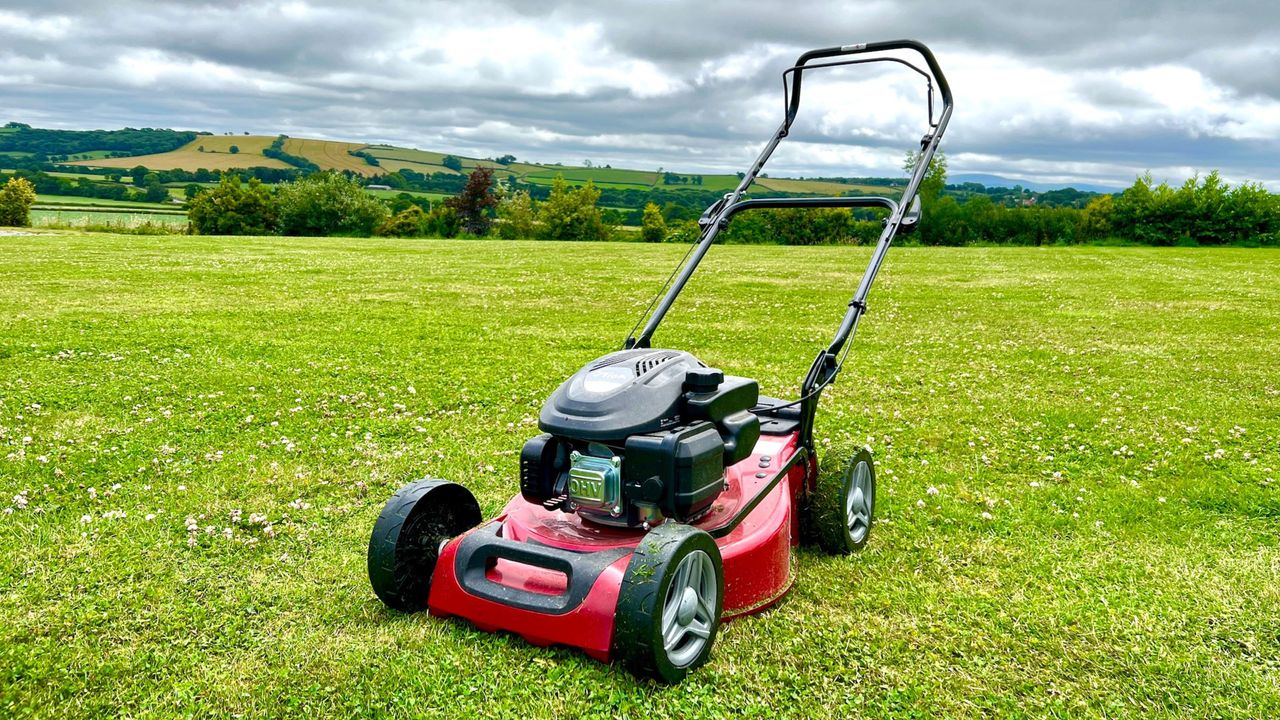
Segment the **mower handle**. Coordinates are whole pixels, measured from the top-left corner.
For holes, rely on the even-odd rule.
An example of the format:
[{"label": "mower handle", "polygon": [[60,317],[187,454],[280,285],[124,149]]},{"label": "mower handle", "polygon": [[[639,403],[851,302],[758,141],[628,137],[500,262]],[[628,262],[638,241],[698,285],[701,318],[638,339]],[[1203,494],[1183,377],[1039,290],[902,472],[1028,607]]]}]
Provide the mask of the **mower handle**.
[{"label": "mower handle", "polygon": [[[784,119],[734,190],[709,207],[698,221],[701,231],[700,239],[676,273],[668,281],[660,301],[657,296],[635,325],[645,324],[638,335],[628,335],[624,348],[649,347],[654,332],[731,216],[744,209],[771,207],[854,207],[880,205],[890,212],[867,266],[832,341],[818,353],[801,385],[801,398],[793,403],[801,406],[801,445],[812,447],[812,425],[820,392],[836,378],[848,349],[848,343],[867,308],[867,297],[888,249],[898,232],[912,229],[920,218],[920,200],[917,194],[954,110],[951,89],[931,51],[922,43],[912,40],[894,40],[817,49],[803,53],[783,77],[794,75],[785,105]],[[899,201],[859,198],[798,198],[742,199],[782,140],[787,137],[799,108],[801,82],[805,70],[877,61],[901,63],[929,79],[929,128],[922,138],[915,166]],[[929,73],[899,58],[881,57],[812,63],[817,60],[893,50],[910,50],[920,54],[928,67]],[[932,85],[936,80],[944,107],[935,123],[933,117],[933,96]]]},{"label": "mower handle", "polygon": [[915,51],[923,58],[937,84],[943,103],[944,114],[949,116],[953,104],[951,90],[945,76],[929,48],[919,41],[906,39],[855,44],[810,50],[802,54],[791,69],[795,71],[784,126],[789,129],[798,112],[802,77],[807,64],[814,60],[902,49]]}]

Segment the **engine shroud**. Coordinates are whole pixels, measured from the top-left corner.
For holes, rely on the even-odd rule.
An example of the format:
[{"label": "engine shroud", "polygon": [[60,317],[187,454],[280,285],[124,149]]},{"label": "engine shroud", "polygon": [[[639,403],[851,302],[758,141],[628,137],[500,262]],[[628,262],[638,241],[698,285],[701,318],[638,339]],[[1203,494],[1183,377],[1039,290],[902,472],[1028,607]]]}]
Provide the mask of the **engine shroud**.
[{"label": "engine shroud", "polygon": [[526,442],[521,458],[521,490],[526,500],[575,510],[585,518],[611,525],[634,526],[668,517],[686,520],[704,512],[723,489],[724,469],[749,456],[760,434],[760,421],[751,411],[758,401],[758,385],[754,380],[729,376],[707,366],[686,351],[639,349],[612,353],[589,363],[563,383],[543,405],[538,424],[545,433]]}]

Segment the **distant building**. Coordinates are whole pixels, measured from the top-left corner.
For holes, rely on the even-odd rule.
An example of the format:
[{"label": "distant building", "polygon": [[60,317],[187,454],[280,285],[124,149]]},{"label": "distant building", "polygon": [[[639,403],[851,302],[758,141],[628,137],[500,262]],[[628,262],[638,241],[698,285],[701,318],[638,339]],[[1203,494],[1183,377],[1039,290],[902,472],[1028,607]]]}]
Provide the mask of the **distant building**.
[{"label": "distant building", "polygon": [[381,184],[372,184],[364,186],[369,190],[389,190],[393,189],[390,186]]}]

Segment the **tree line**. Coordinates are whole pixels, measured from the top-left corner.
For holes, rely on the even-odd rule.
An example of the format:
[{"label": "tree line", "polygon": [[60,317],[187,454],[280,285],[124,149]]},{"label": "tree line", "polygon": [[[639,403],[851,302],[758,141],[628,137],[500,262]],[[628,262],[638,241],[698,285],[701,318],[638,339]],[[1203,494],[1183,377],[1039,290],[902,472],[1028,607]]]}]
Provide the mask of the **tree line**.
[{"label": "tree line", "polygon": [[404,193],[387,204],[366,192],[358,178],[332,171],[318,172],[271,188],[254,177],[245,182],[235,175],[226,175],[215,188],[200,187],[187,202],[191,232],[199,234],[242,235],[280,234],[313,236],[480,237],[493,234],[506,239],[531,238],[570,240],[609,240],[615,231],[604,219],[597,204],[600,194],[591,183],[571,189],[561,177],[557,177],[546,200],[536,204],[526,192],[510,190],[495,182],[492,169],[480,167],[469,174],[458,195],[436,203]]}]

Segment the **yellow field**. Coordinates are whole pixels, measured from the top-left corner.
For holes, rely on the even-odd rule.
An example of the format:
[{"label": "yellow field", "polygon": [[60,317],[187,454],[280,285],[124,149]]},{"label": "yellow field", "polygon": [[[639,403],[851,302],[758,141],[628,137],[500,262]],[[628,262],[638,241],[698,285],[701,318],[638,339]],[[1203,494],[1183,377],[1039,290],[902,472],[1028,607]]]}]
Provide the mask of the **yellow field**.
[{"label": "yellow field", "polygon": [[435,173],[456,174],[462,174],[457,171],[438,165],[400,159],[378,157],[380,167],[387,171],[410,170],[427,175]]},{"label": "yellow field", "polygon": [[351,171],[366,176],[381,174],[379,168],[368,164],[364,159],[350,155],[349,151],[359,150],[368,147],[363,144],[321,140],[290,138],[285,142],[283,150],[287,153],[303,157],[315,163],[322,169],[329,170]]},{"label": "yellow field", "polygon": [[[70,164],[98,167],[130,168],[141,165],[153,170],[182,169],[192,171],[202,168],[210,170],[224,170],[253,167],[284,168],[293,167],[282,161],[264,156],[262,152],[275,141],[276,136],[201,136],[184,147],[167,153],[120,158],[82,160]],[[378,174],[379,170],[362,159],[349,154],[348,150],[358,150],[367,146],[357,143],[289,138],[284,145],[285,152],[307,158],[323,169],[349,170],[367,176]],[[229,150],[232,145],[238,146],[239,152],[233,155]]]},{"label": "yellow field", "polygon": [[[269,136],[200,136],[190,143],[176,150],[165,153],[119,158],[92,159],[67,163],[95,167],[131,168],[140,165],[152,170],[165,170],[182,169],[192,171],[202,168],[210,170],[224,170],[254,167],[285,168],[292,167],[281,161],[266,157],[261,154],[276,138]],[[233,154],[228,150],[233,144],[239,148],[239,153]]]}]

